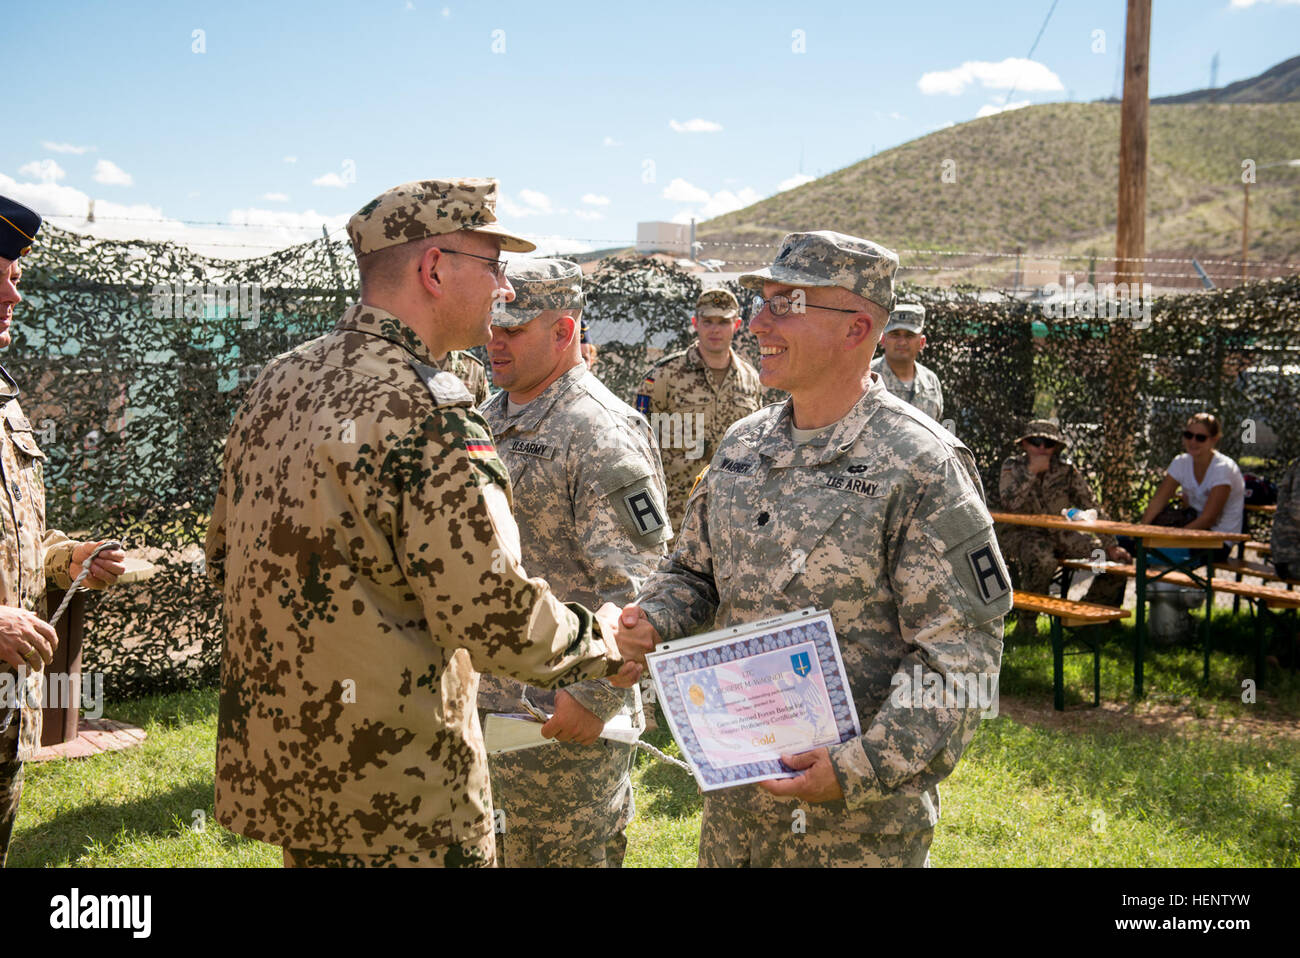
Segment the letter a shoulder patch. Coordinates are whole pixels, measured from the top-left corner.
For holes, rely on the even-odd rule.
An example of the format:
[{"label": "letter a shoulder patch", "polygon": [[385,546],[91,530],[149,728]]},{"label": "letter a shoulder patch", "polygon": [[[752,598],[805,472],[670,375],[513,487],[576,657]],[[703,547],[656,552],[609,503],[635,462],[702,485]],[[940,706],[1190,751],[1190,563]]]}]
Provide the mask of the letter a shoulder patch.
[{"label": "letter a shoulder patch", "polygon": [[991,604],[1006,595],[1010,590],[1010,585],[999,554],[992,543],[986,543],[966,553],[967,560],[971,567],[980,596],[986,605]]},{"label": "letter a shoulder patch", "polygon": [[649,536],[664,527],[665,521],[660,508],[656,503],[648,485],[643,485],[621,495],[622,502],[633,527],[641,537]]}]

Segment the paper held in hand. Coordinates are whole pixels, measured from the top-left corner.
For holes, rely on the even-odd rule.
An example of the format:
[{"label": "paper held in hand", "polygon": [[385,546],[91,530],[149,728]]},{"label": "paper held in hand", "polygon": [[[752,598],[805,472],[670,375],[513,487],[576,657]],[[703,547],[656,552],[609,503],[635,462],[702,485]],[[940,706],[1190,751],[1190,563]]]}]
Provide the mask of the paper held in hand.
[{"label": "paper held in hand", "polygon": [[[491,754],[514,751],[555,744],[555,740],[541,736],[542,721],[551,717],[539,711],[536,715],[525,713],[491,713],[486,716],[483,727],[486,751]],[[601,733],[600,738],[630,744],[636,742],[645,729],[645,720],[639,688],[634,685],[630,690],[633,696],[632,708],[621,711],[607,722]]]},{"label": "paper held in hand", "polygon": [[836,744],[861,735],[860,725],[829,613],[809,608],[775,618],[663,643],[646,656],[660,704],[673,734],[702,791],[797,775],[780,762],[779,756]]}]

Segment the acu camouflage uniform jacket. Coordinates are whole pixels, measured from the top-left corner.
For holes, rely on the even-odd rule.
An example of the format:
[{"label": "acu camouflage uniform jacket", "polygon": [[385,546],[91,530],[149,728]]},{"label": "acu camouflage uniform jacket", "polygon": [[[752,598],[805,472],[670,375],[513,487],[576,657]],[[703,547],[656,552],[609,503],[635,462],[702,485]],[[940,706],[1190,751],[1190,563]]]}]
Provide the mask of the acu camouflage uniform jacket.
[{"label": "acu camouflage uniform jacket", "polygon": [[224,468],[206,545],[210,574],[225,593],[225,620],[216,777],[216,815],[233,832],[297,849],[368,854],[475,842],[492,831],[489,775],[475,703],[479,671],[497,671],[546,686],[613,674],[616,651],[582,607],[567,608],[520,566],[518,530],[511,515],[508,477],[468,392],[457,378],[434,368],[431,353],[408,327],[383,310],[360,305],[348,309],[333,332],[273,360],[254,383],[227,439]]},{"label": "acu camouflage uniform jacket", "polygon": [[[1300,564],[1300,459],[1291,464],[1278,485],[1277,510],[1273,519],[1271,534],[1272,562],[1294,565]],[[1294,576],[1300,572],[1300,567],[1290,573]]]},{"label": "acu camouflage uniform jacket", "polygon": [[909,388],[894,374],[885,357],[881,354],[872,362],[871,369],[880,374],[889,392],[919,409],[938,422],[942,418],[943,400],[941,384],[937,374],[919,362],[914,362],[915,372],[911,387],[912,396],[908,398]]},{"label": "acu camouflage uniform jacket", "polygon": [[[650,580],[637,601],[665,642],[710,625],[722,628],[812,607],[830,611],[864,734],[828,750],[845,799],[820,806],[838,815],[847,829],[864,834],[909,833],[933,827],[940,811],[936,784],[952,771],[980,723],[980,707],[903,707],[892,700],[898,676],[910,683],[915,673],[998,675],[1003,621],[1013,598],[971,452],[949,434],[886,391],[880,377],[873,377],[868,391],[830,433],[799,447],[792,442],[790,401],[768,407],[731,428],[689,501],[684,525],[670,559]],[[753,784],[710,793],[705,801],[788,821],[790,807]]]},{"label": "acu camouflage uniform jacket", "polygon": [[[40,603],[49,579],[65,590],[72,585],[68,572],[76,543],[57,531],[45,529],[45,495],[43,483],[43,463],[46,457],[36,443],[31,425],[19,406],[17,385],[7,371],[0,367],[0,416],[4,416],[3,437],[0,441],[0,467],[4,489],[0,494],[0,604],[42,614]],[[41,707],[22,707],[20,722],[15,705],[19,694],[25,695],[24,702],[43,703],[43,671],[23,670],[25,679],[20,688],[16,668],[0,661],[0,725],[10,724],[0,735],[0,762],[29,759],[39,747],[41,734]]]},{"label": "acu camouflage uniform jacket", "polygon": [[[645,420],[615,396],[581,363],[565,373],[513,417],[508,415],[507,394],[499,391],[482,409],[510,475],[524,561],[530,570],[545,577],[556,593],[594,609],[609,601],[621,607],[630,602],[664,556],[672,531],[665,512],[665,490],[662,468]],[[632,800],[628,775],[630,746],[603,740],[590,747],[559,744],[492,758],[496,766],[504,762],[544,772],[549,787],[533,795],[511,795],[507,821],[542,819],[544,812],[576,815],[581,805],[590,809],[602,836],[618,831],[630,816]],[[518,712],[521,693],[549,713],[554,710],[554,692],[540,691],[506,677],[482,676],[478,708],[488,712]],[[566,688],[580,704],[606,721],[631,704],[632,693],[595,680]]]},{"label": "acu camouflage uniform jacket", "polygon": [[[675,522],[681,517],[694,480],[709,462],[728,428],[734,423],[763,407],[762,390],[757,371],[732,349],[729,367],[721,386],[715,387],[700,353],[698,342],[686,350],[664,357],[648,371],[636,396],[635,409],[648,418],[660,447],[669,494],[669,514]],[[696,429],[696,413],[703,416],[703,444]]]}]

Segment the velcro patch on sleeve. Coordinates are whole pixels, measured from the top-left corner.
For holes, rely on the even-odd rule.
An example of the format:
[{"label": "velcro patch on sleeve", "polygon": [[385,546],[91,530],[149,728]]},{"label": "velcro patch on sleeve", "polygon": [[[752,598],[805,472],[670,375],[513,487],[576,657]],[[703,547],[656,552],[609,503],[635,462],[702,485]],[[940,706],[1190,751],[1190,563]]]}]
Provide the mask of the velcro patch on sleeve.
[{"label": "velcro patch on sleeve", "polygon": [[1008,593],[1011,588],[998,553],[990,542],[968,552],[966,557],[971,567],[980,596],[986,605],[994,602]]},{"label": "velcro patch on sleeve", "polygon": [[665,524],[665,520],[656,505],[648,489],[641,488],[621,497],[631,521],[643,537],[662,528]]},{"label": "velcro patch on sleeve", "polygon": [[635,398],[635,407],[638,412],[645,416],[649,416],[651,411],[650,407],[651,403],[651,399],[649,395],[644,393],[639,393]]}]

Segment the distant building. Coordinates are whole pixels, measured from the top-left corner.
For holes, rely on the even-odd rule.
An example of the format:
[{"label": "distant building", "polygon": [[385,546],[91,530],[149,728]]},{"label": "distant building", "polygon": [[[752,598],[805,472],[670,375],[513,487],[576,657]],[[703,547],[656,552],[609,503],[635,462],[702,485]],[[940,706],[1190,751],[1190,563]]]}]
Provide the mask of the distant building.
[{"label": "distant building", "polygon": [[669,253],[684,257],[691,257],[692,225],[658,221],[638,222],[636,248],[637,252],[644,254],[658,252]]}]

